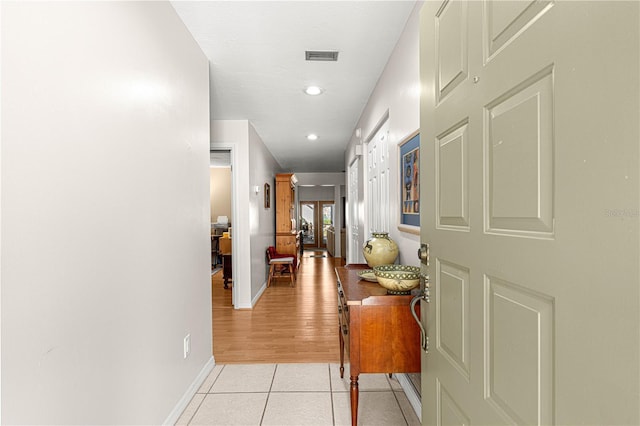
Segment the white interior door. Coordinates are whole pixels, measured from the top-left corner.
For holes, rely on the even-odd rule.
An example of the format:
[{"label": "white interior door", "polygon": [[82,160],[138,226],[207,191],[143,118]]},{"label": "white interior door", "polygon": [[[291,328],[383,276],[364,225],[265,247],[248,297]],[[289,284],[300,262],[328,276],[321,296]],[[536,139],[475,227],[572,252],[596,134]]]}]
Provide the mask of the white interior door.
[{"label": "white interior door", "polygon": [[367,144],[367,189],[366,194],[367,198],[367,233],[366,237],[369,237],[371,232],[389,232],[390,228],[389,209],[380,207],[389,205],[389,171],[390,167],[389,162],[389,131],[388,120],[385,120]]},{"label": "white interior door", "polygon": [[500,1],[427,1],[421,12],[421,73],[422,197],[421,241],[430,245],[431,301],[423,311],[430,340],[430,352],[423,356],[423,424],[639,424],[639,414],[639,175],[638,93],[639,89],[639,2]]},{"label": "white interior door", "polygon": [[359,213],[361,209],[361,204],[359,200],[360,191],[359,190],[359,180],[360,158],[356,157],[349,167],[348,176],[348,213],[347,217],[348,223],[348,246],[347,257],[348,263],[363,263],[364,259],[361,248],[361,242],[360,229],[359,225],[361,216]]}]

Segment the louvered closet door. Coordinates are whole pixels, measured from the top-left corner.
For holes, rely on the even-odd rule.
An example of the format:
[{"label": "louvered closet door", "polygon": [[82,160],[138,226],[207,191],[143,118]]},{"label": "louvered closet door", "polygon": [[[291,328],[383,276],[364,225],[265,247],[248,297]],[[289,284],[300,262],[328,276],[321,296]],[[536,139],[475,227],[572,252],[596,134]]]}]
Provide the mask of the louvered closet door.
[{"label": "louvered closet door", "polygon": [[639,257],[638,40],[639,2],[614,2],[524,1],[511,2],[451,1],[426,2],[421,14],[421,134],[422,242],[430,244],[431,304],[423,305],[430,341],[430,353],[423,356],[423,424],[638,424]]}]

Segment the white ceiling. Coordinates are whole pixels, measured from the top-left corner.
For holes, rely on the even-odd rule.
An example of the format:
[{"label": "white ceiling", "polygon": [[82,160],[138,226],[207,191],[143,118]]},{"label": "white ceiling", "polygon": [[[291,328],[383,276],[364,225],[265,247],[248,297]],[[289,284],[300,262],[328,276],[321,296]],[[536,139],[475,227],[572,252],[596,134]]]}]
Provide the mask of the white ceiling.
[{"label": "white ceiling", "polygon": [[[285,170],[297,172],[338,172],[344,170],[344,152],[364,107],[399,37],[416,1],[326,1],[300,0],[296,1],[172,1],[173,6],[210,61],[211,95],[211,115],[214,120],[246,119],[250,121],[270,151]],[[310,62],[305,60],[305,50],[338,50],[338,62]],[[302,91],[308,85],[318,85],[324,89],[323,95],[312,97]],[[306,139],[308,133],[317,133],[320,139],[312,142]]]}]

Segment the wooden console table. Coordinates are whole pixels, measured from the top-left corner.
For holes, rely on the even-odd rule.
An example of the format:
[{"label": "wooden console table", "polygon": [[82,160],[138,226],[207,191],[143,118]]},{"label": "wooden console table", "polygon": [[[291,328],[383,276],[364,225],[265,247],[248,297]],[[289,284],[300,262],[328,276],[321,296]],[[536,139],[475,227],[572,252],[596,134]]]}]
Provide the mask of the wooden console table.
[{"label": "wooden console table", "polygon": [[421,351],[419,327],[413,318],[410,309],[411,295],[399,296],[387,295],[385,289],[376,283],[361,280],[357,273],[369,267],[358,264],[335,268],[337,276],[340,353],[340,377],[344,375],[344,349],[348,350],[350,366],[350,389],[352,426],[357,426],[358,402],[358,378],[360,373],[412,373],[421,371]]}]

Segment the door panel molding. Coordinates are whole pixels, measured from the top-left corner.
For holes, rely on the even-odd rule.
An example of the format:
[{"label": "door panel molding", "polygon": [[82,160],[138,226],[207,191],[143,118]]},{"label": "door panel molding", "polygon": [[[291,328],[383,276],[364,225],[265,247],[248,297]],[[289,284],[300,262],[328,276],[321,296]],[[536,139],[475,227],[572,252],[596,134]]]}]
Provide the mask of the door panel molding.
[{"label": "door panel molding", "polygon": [[468,40],[467,1],[452,1],[446,0],[435,15],[436,35],[436,67],[437,71],[436,86],[437,101],[438,103],[457,88],[468,76]]},{"label": "door panel molding", "polygon": [[456,401],[442,384],[439,379],[436,379],[437,387],[437,425],[452,425],[469,426],[471,422],[470,418],[456,402]]},{"label": "door panel molding", "polygon": [[553,130],[554,112],[553,65],[550,65],[491,102],[484,108],[485,190],[485,232],[506,235],[540,238],[554,238],[554,134]]},{"label": "door panel molding", "polygon": [[553,1],[530,0],[528,3],[524,1],[511,1],[483,2],[484,10],[484,30],[483,34],[484,44],[484,62],[486,63],[493,59],[496,55],[510,44],[530,26],[550,9],[554,5]]},{"label": "door panel molding", "polygon": [[553,424],[554,415],[555,375],[554,370],[555,348],[554,336],[555,324],[555,301],[553,297],[536,292],[519,285],[485,274],[485,349],[485,398],[497,410],[517,424]]},{"label": "door panel molding", "polygon": [[469,296],[470,276],[468,268],[437,258],[435,263],[438,289],[435,293],[436,315],[436,347],[468,383],[470,379],[469,350]]},{"label": "door panel molding", "polygon": [[468,149],[468,130],[469,118],[463,120],[437,137],[435,145],[436,152],[435,156],[436,194],[436,204],[437,218],[436,228],[463,231],[469,231],[469,187],[468,178],[469,174]]}]

